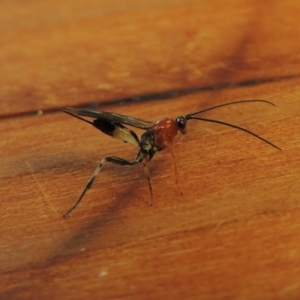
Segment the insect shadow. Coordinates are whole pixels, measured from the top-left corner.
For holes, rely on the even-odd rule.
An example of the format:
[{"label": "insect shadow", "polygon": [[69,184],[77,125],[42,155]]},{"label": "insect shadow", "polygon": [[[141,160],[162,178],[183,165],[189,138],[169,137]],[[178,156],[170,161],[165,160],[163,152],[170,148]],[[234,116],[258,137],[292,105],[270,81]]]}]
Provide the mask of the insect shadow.
[{"label": "insect shadow", "polygon": [[[232,124],[218,120],[211,119],[200,117],[199,114],[221,107],[242,103],[248,103],[259,102],[275,106],[272,102],[265,100],[239,100],[214,106],[183,116],[178,116],[175,120],[169,117],[166,117],[155,122],[148,121],[111,112],[102,112],[86,109],[68,108],[60,109],[64,112],[92,125],[104,133],[114,138],[124,142],[132,144],[138,147],[138,152],[134,160],[130,161],[117,156],[108,156],[103,158],[97,166],[77,201],[74,204],[64,215],[65,216],[74,210],[81,201],[88,189],[92,187],[93,183],[101,168],[107,161],[119,165],[134,165],[139,163],[143,163],[145,175],[146,175],[151,197],[150,203],[152,206],[153,200],[153,193],[148,166],[148,164],[152,159],[157,151],[161,151],[168,147],[171,151],[174,162],[176,179],[177,186],[179,190],[177,178],[177,169],[173,149],[178,133],[184,135],[186,132],[186,127],[189,120],[197,120],[225,125],[245,132],[257,138],[275,148],[281,150],[278,146],[255,133],[245,128]],[[135,132],[127,128],[126,125],[145,130],[140,139]],[[93,118],[91,121],[83,117]]]}]

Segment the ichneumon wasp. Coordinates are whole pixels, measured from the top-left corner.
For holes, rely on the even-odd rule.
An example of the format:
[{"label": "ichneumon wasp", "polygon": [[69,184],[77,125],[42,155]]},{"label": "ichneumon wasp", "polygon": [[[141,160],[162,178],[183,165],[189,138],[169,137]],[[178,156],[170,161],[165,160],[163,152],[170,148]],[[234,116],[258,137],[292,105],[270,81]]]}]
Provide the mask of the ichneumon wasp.
[{"label": "ichneumon wasp", "polygon": [[[178,133],[185,134],[188,120],[197,120],[225,125],[245,132],[257,138],[275,148],[281,150],[279,147],[255,133],[249,130],[239,126],[218,120],[210,119],[197,116],[202,113],[218,108],[239,103],[249,103],[258,102],[268,104],[275,106],[272,102],[265,100],[239,100],[214,106],[183,116],[178,116],[175,120],[169,117],[164,118],[154,122],[144,120],[111,112],[100,112],[87,109],[67,108],[61,109],[66,113],[92,125],[104,133],[112,137],[121,141],[133,144],[139,148],[138,152],[134,160],[130,161],[117,156],[108,156],[103,158],[97,166],[95,170],[77,201],[64,215],[65,216],[75,209],[84,196],[87,190],[91,188],[94,181],[104,163],[109,162],[120,165],[134,165],[142,162],[143,164],[151,196],[151,205],[153,201],[153,194],[148,167],[148,164],[154,156],[157,151],[161,151],[168,147],[171,152],[174,159],[173,148]],[[125,125],[145,130],[140,139],[135,132],[127,128]],[[89,120],[83,117],[93,118],[93,122]],[[175,175],[176,173],[176,163],[174,158],[175,166]],[[176,176],[176,178],[177,187],[178,185]]]}]

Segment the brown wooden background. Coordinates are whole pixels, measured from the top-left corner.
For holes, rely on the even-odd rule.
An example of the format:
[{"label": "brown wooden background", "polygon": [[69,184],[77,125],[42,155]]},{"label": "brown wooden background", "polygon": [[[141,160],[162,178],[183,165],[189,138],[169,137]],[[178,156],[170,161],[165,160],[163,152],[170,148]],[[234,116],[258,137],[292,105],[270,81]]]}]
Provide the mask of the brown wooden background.
[{"label": "brown wooden background", "polygon": [[[1,155],[0,188],[1,225],[0,230],[0,299],[296,299],[300,299],[300,137],[300,1],[267,1],[239,0],[225,1],[159,0],[17,1],[11,0],[0,3],[0,151]],[[131,159],[136,155],[136,149],[107,137],[86,124],[60,112],[59,107],[96,105],[100,108],[155,121],[167,115],[174,117],[213,105],[238,99],[266,99],[276,103],[276,107],[260,104],[243,104],[212,111],[204,116],[231,122],[248,128],[277,144],[284,150],[279,151],[244,133],[222,126],[191,121],[186,135],[175,148],[182,196],[177,191],[172,160],[169,151],[158,153],[151,164],[155,206],[149,207],[149,191],[140,165],[133,167],[105,166],[92,189],[71,216],[65,219],[61,216],[74,203],[99,160],[109,153]]]}]

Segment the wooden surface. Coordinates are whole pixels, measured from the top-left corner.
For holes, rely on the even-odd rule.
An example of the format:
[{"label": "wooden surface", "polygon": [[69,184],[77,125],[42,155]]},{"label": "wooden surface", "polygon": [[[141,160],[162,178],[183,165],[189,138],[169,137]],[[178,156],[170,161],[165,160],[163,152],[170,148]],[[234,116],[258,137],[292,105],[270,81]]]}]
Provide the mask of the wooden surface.
[{"label": "wooden surface", "polygon": [[[300,299],[300,142],[299,135],[300,113],[300,6],[299,1],[191,1],[187,0],[143,1],[134,0],[122,1],[41,1],[3,1],[0,5],[1,32],[0,67],[0,148],[1,154],[0,191],[1,222],[0,231],[0,299]],[[154,192],[154,205],[149,207],[149,193],[141,165],[126,167],[108,165],[103,168],[93,187],[69,218],[61,217],[77,198],[99,160],[110,154],[134,159],[137,149],[107,137],[88,125],[62,113],[58,109],[65,106],[93,106],[154,121],[168,115],[174,117],[214,105],[238,99],[266,99],[276,103],[276,107],[260,104],[242,104],[209,112],[204,116],[234,123],[254,131],[281,147],[279,151],[244,133],[223,126],[191,121],[188,125],[188,132],[175,147],[179,183],[184,195],[179,194],[175,183],[173,162],[168,150],[157,154],[150,166]]]}]

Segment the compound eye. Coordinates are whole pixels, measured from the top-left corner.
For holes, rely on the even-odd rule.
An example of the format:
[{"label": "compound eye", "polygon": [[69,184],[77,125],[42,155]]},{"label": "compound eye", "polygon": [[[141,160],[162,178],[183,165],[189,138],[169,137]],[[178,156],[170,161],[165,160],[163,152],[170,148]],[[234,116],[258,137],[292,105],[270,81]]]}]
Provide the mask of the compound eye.
[{"label": "compound eye", "polygon": [[186,128],[186,118],[182,116],[180,116],[176,118],[175,122],[178,127],[179,128],[183,130]]}]

